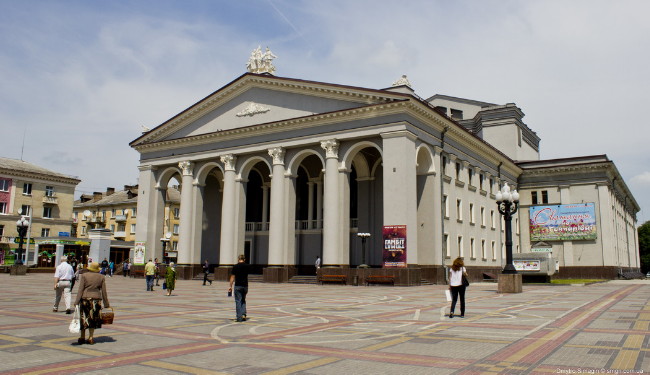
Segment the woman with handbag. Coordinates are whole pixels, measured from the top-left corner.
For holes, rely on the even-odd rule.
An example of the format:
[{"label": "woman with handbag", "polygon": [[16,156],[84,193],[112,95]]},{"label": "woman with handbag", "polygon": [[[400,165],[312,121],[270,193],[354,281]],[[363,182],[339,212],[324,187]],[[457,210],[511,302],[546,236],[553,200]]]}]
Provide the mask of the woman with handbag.
[{"label": "woman with handbag", "polygon": [[452,296],[451,307],[450,309],[449,318],[453,318],[454,314],[455,306],[459,296],[460,296],[460,307],[461,313],[460,317],[464,319],[465,307],[465,291],[468,284],[467,277],[468,277],[466,269],[465,270],[463,259],[459,257],[455,259],[449,272],[449,286]]},{"label": "woman with handbag", "polygon": [[[102,322],[101,312],[102,306],[109,309],[110,305],[107,296],[107,292],[104,275],[100,274],[100,267],[97,262],[93,262],[88,267],[86,272],[79,275],[79,286],[75,302],[75,306],[79,306],[80,316],[80,336],[78,340],[78,344],[82,344],[86,343],[92,345],[95,343],[93,336],[95,329],[101,328]],[[85,334],[85,329],[89,329],[89,336],[86,341]]]},{"label": "woman with handbag", "polygon": [[174,262],[170,262],[169,266],[166,268],[165,281],[164,287],[167,289],[167,296],[170,296],[172,292],[175,288],[175,284],[176,276],[175,266]]}]

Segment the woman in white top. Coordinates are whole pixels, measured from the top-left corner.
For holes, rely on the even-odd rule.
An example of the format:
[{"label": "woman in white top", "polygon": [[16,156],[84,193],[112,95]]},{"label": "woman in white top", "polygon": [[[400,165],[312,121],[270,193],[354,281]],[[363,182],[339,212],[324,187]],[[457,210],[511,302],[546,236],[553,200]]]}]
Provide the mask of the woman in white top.
[{"label": "woman in white top", "polygon": [[462,278],[464,274],[467,278],[467,272],[464,265],[463,259],[459,257],[454,260],[452,267],[451,266],[449,273],[449,288],[452,295],[452,299],[450,311],[449,318],[453,318],[455,306],[460,294],[460,305],[461,313],[460,317],[464,319],[465,307],[465,290],[467,286],[463,285]]}]

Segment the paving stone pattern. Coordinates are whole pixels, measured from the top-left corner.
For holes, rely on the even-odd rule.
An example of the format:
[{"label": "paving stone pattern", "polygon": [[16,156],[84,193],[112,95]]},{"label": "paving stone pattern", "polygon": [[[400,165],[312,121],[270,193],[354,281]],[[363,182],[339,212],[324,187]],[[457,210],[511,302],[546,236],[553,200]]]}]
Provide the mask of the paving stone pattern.
[{"label": "paving stone pattern", "polygon": [[77,337],[66,330],[70,320],[62,300],[58,313],[52,312],[52,274],[33,274],[14,276],[0,273],[0,373],[7,374],[303,374],[596,374],[650,373],[650,281],[616,281],[580,286],[525,285],[521,294],[498,294],[495,284],[474,283],[468,288],[466,318],[448,318],[449,305],[445,299],[443,285],[413,287],[317,285],[251,283],[248,298],[248,322],[235,322],[234,301],[227,296],[227,284],[219,281],[207,286],[196,280],[179,280],[173,295],[168,298],[160,288],[147,293],[144,279],[116,277],[106,279],[109,297],[116,314],[115,323],[95,331],[96,345],[77,345]]}]

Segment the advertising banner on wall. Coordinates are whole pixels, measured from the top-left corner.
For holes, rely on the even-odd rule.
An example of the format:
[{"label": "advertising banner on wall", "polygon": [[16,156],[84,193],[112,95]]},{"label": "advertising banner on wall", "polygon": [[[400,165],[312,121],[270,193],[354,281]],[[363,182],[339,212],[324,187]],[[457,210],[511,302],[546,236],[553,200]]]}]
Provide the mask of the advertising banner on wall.
[{"label": "advertising banner on wall", "polygon": [[407,261],[406,253],[407,249],[406,244],[406,225],[389,225],[383,227],[383,241],[384,245],[383,250],[383,267],[387,268],[406,267],[407,265],[406,261]]},{"label": "advertising banner on wall", "polygon": [[133,264],[136,265],[144,265],[145,263],[145,255],[146,251],[145,242],[135,242],[134,251],[134,259]]},{"label": "advertising banner on wall", "polygon": [[529,209],[531,241],[583,240],[592,240],[597,238],[597,232],[595,211],[595,207],[594,203],[582,203],[580,204],[557,205],[545,206],[531,206]]}]

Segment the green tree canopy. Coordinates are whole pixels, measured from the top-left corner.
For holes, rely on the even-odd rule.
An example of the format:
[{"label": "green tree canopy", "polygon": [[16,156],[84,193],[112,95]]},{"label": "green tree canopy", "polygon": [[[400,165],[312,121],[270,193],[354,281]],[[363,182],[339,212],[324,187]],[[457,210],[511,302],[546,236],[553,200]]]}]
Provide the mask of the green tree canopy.
[{"label": "green tree canopy", "polygon": [[642,272],[646,272],[650,271],[650,221],[646,221],[645,223],[638,228],[639,248]]}]

